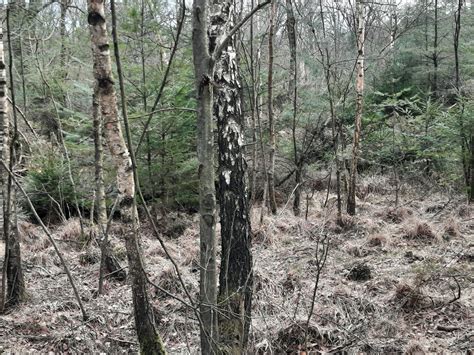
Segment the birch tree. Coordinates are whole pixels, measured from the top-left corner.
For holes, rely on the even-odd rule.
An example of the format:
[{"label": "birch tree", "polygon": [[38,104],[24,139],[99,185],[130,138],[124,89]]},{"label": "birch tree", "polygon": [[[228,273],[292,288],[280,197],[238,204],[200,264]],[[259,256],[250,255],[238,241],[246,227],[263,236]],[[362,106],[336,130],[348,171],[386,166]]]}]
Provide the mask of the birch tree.
[{"label": "birch tree", "polygon": [[[249,207],[246,178],[246,163],[243,152],[244,135],[243,130],[243,117],[240,90],[240,76],[236,54],[234,38],[230,38],[216,64],[214,78],[217,88],[214,92],[214,115],[217,121],[218,157],[219,166],[218,185],[218,199],[220,208],[221,240],[222,245],[219,281],[218,304],[220,310],[218,324],[220,350],[226,353],[239,354],[244,352],[248,338],[251,316],[252,283],[253,281],[252,266]],[[226,29],[233,27],[234,5],[229,1],[221,1],[218,5],[213,7],[214,11],[211,17],[211,29],[210,46],[212,51],[221,37],[226,34]]]},{"label": "birch tree", "polygon": [[356,0],[356,26],[357,51],[356,74],[356,107],[352,153],[352,157],[350,169],[350,176],[348,196],[347,207],[347,212],[351,215],[355,215],[356,207],[355,195],[357,174],[357,166],[359,155],[359,145],[363,110],[364,88],[364,53],[365,31],[365,20],[364,15],[365,5],[363,0]]},{"label": "birch tree", "polygon": [[99,102],[102,116],[104,121],[104,128],[105,138],[117,171],[118,205],[123,224],[126,228],[124,236],[127,253],[132,290],[135,323],[141,352],[145,354],[164,354],[165,350],[156,328],[153,310],[148,296],[146,276],[144,271],[138,235],[138,221],[135,198],[135,186],[132,163],[129,152],[123,136],[119,118],[116,94],[112,72],[109,43],[106,25],[104,0],[88,0],[88,20],[91,36],[94,65],[94,78],[98,87]]},{"label": "birch tree", "polygon": [[[12,177],[9,173],[6,182],[6,191],[4,203],[4,222],[3,227],[5,242],[5,248],[4,271],[6,267],[7,291],[5,306],[11,306],[16,305],[24,300],[26,296],[25,284],[23,274],[21,252],[17,221],[17,208],[15,188],[13,182]],[[4,87],[0,91],[0,96],[4,120],[3,126],[7,128],[4,132],[4,138],[7,143],[5,150],[5,156],[8,161],[9,170],[14,171],[17,156],[16,147],[18,139],[18,126],[17,113],[15,109],[12,110],[13,126],[9,128],[9,120],[6,99],[6,81],[2,78],[6,78],[4,69],[5,65],[3,57],[3,44],[2,42],[0,56],[3,64],[0,68],[2,72],[0,75],[0,86]],[[13,55],[10,16],[11,12],[9,7],[7,7],[6,14],[6,20],[8,40],[8,52],[9,56],[8,69],[10,89],[10,93],[12,108],[16,107],[16,102],[13,75]],[[3,33],[0,32],[0,38],[3,42]]]}]

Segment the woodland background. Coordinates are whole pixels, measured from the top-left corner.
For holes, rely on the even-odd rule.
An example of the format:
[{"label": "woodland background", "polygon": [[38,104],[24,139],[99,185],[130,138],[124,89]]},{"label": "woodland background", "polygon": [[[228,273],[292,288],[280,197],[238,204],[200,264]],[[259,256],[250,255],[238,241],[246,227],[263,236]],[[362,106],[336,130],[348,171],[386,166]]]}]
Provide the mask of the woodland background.
[{"label": "woodland background", "polygon": [[[247,338],[234,353],[290,353],[300,351],[355,351],[381,353],[465,352],[474,348],[472,283],[474,246],[472,207],[474,196],[474,8],[470,1],[457,0],[375,1],[273,1],[257,11],[235,34],[222,53],[230,64],[228,73],[223,60],[209,84],[227,100],[235,100],[239,138],[240,196],[246,201],[239,211],[250,221],[243,237],[253,282],[240,287],[251,289],[252,305],[240,335]],[[106,218],[100,217],[100,193],[97,187],[97,131],[94,109],[105,107],[96,90],[96,56],[91,48],[91,4],[95,1],[65,0],[46,2],[29,0],[2,4],[4,56],[2,82],[2,149],[3,223],[1,249],[4,312],[0,317],[0,351],[118,352],[145,351],[140,333],[137,341],[130,284],[139,277],[126,267],[130,251],[123,243],[133,219],[135,235],[141,238],[140,256],[147,270],[143,288],[152,306],[159,343],[171,353],[205,353],[206,310],[186,303],[203,299],[199,286],[199,273],[202,281],[202,209],[200,222],[199,131],[201,99],[193,54],[193,21],[197,9],[184,2],[129,0],[115,3],[116,38],[121,60],[120,76],[114,55],[110,2],[104,3],[113,73],[118,99],[120,124],[128,123],[140,193],[136,198],[137,214],[127,223],[116,202],[124,195],[117,182],[119,171],[103,140],[103,178]],[[223,36],[258,4],[242,1],[212,3],[208,38]],[[227,180],[220,155],[225,150],[218,129],[213,130],[215,158],[207,162],[218,178],[210,180],[222,213],[224,204],[219,191]],[[25,281],[17,301],[9,304],[10,288],[8,258],[17,260]],[[81,318],[54,242],[66,260],[89,320]],[[216,232],[218,245],[226,222],[221,213]],[[105,266],[104,231],[113,260]],[[218,126],[219,108],[214,106],[213,124]],[[360,118],[360,146],[354,144]],[[217,267],[221,267],[220,248],[217,252]],[[4,248],[15,240],[15,249]]]}]

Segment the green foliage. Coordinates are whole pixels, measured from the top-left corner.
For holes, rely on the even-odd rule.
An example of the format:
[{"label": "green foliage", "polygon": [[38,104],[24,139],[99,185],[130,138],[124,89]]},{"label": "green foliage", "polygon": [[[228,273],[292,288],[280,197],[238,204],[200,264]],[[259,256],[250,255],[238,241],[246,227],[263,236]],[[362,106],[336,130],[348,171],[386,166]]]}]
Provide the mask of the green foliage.
[{"label": "green foliage", "polygon": [[[28,169],[28,174],[25,179],[25,189],[40,217],[45,218],[49,221],[56,221],[62,216],[67,216],[71,214],[75,207],[75,201],[74,190],[68,177],[68,168],[64,159],[58,149],[49,144],[45,145],[37,145],[32,155]],[[30,210],[26,205],[24,210]]]}]

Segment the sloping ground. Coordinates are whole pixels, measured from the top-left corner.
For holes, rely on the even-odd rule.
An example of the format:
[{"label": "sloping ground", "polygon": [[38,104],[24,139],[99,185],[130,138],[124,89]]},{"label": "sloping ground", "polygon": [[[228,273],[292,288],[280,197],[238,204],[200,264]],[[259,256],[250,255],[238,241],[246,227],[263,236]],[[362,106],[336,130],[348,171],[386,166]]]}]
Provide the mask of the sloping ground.
[{"label": "sloping ground", "polygon": [[[309,350],[375,353],[420,353],[424,352],[461,353],[474,349],[474,292],[474,222],[472,209],[460,202],[461,198],[435,194],[419,196],[410,189],[403,191],[399,208],[393,208],[393,198],[386,189],[387,182],[380,179],[366,179],[359,195],[360,214],[355,218],[344,217],[342,226],[335,223],[334,200],[330,194],[327,208],[321,206],[326,197],[324,192],[318,193],[312,199],[307,220],[294,217],[288,209],[281,206],[279,215],[265,218],[263,225],[258,224],[259,209],[253,210],[255,289],[250,353],[291,353],[303,349],[305,337]],[[55,238],[59,241],[79,286],[90,320],[83,322],[62,268],[46,238],[35,225],[22,223],[24,261],[29,298],[28,302],[0,317],[0,352],[49,351],[79,353],[129,353],[138,349],[134,333],[130,291],[127,284],[109,280],[105,284],[106,295],[96,296],[99,260],[99,251],[91,229],[82,238],[78,221],[72,220],[54,230]],[[161,332],[170,353],[198,353],[198,330],[193,311],[161,291],[151,288]],[[170,252],[178,263],[185,283],[192,296],[198,297],[198,233],[196,216],[187,218],[188,228],[178,227],[185,216],[177,216],[171,226],[162,227],[166,231],[185,230],[179,238],[166,238]],[[166,290],[187,301],[171,264],[144,222],[142,226],[143,246],[151,279]],[[317,273],[318,257],[328,245],[328,257],[317,288],[312,316],[307,327]],[[121,225],[115,224],[112,229],[115,249],[125,266],[125,253],[121,239]]]}]

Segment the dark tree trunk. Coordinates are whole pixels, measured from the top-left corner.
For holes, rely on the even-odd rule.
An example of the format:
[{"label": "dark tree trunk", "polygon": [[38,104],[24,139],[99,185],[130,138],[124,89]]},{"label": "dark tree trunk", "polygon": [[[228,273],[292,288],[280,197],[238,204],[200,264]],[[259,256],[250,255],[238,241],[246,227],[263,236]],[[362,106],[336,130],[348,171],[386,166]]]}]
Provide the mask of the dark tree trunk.
[{"label": "dark tree trunk", "polygon": [[210,54],[208,33],[209,21],[209,6],[207,0],[194,0],[192,13],[193,29],[192,40],[197,106],[197,149],[199,165],[200,234],[200,314],[202,322],[201,333],[201,354],[216,354],[217,334],[217,315],[216,310],[217,294],[216,243],[215,229],[216,220],[215,178],[214,167],[214,141],[212,111],[212,105],[213,87],[211,83],[213,76],[213,65]]},{"label": "dark tree trunk", "polygon": [[286,0],[286,15],[287,13],[286,25],[288,36],[288,40],[290,51],[290,59],[288,96],[292,103],[293,108],[292,127],[293,150],[294,156],[294,162],[296,167],[295,180],[295,184],[296,184],[294,193],[293,210],[295,216],[300,216],[300,209],[302,185],[302,175],[304,162],[303,160],[303,156],[299,157],[298,153],[297,144],[296,126],[297,122],[297,78],[296,55],[296,23],[294,15],[293,6],[291,0]]},{"label": "dark tree trunk", "polygon": [[[215,91],[214,100],[214,115],[217,119],[219,155],[218,198],[220,206],[221,240],[222,244],[218,301],[220,312],[219,323],[219,333],[221,350],[225,353],[239,354],[244,353],[248,338],[251,316],[252,282],[253,283],[249,208],[246,183],[246,164],[243,153],[243,146],[244,142],[239,73],[234,44],[232,39],[225,49],[216,65],[214,80],[219,88]],[[218,18],[231,25],[233,14],[229,13],[230,3],[225,1],[220,4],[220,10],[219,16],[214,16],[213,20]]]},{"label": "dark tree trunk", "polygon": [[474,203],[474,132],[474,128],[471,128],[470,147],[470,197],[469,199],[470,203]]},{"label": "dark tree trunk", "polygon": [[276,142],[275,121],[273,103],[273,73],[274,51],[274,39],[276,11],[276,1],[272,1],[270,8],[270,19],[268,45],[268,78],[267,82],[268,96],[268,103],[267,101],[268,108],[269,130],[270,151],[269,156],[269,167],[267,172],[268,186],[268,195],[270,207],[272,214],[277,214],[277,208],[275,196],[275,185],[274,181],[275,165]]},{"label": "dark tree trunk", "polygon": [[433,96],[436,98],[438,94],[438,69],[439,63],[438,40],[438,0],[434,0],[434,29],[433,52],[432,56],[433,66],[433,75],[432,88],[431,88]]}]

